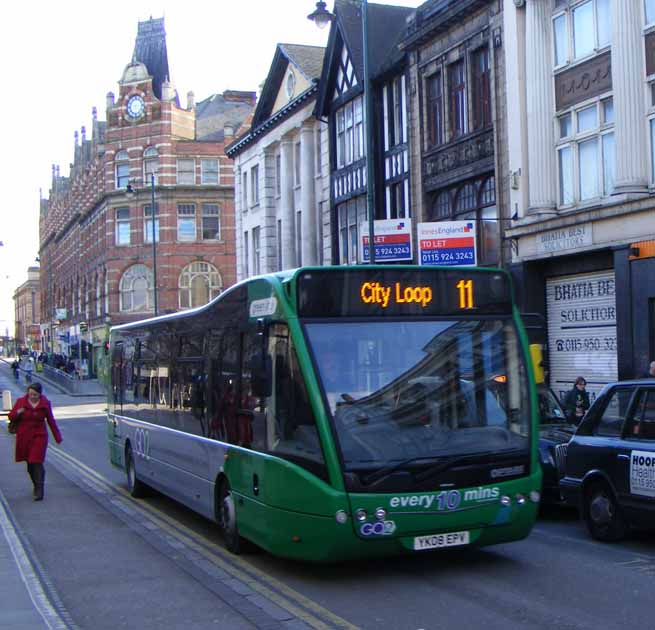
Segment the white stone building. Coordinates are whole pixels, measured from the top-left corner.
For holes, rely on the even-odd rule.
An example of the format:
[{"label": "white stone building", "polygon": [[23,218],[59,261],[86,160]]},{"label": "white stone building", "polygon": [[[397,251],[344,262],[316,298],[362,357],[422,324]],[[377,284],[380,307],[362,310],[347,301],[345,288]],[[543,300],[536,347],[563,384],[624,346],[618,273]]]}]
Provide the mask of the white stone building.
[{"label": "white stone building", "polygon": [[551,387],[560,392],[570,388],[575,377],[583,374],[593,395],[608,381],[642,375],[655,352],[655,0],[504,0],[509,161],[511,214],[518,217],[506,234],[513,244],[514,271],[523,311],[542,313],[546,320]]},{"label": "white stone building", "polygon": [[330,264],[331,255],[329,196],[328,142],[326,124],[316,119],[313,115],[325,48],[304,45],[278,44],[268,75],[262,89],[249,132],[235,141],[226,151],[234,159],[236,188],[235,195],[237,235],[237,280],[265,273],[302,266]]}]

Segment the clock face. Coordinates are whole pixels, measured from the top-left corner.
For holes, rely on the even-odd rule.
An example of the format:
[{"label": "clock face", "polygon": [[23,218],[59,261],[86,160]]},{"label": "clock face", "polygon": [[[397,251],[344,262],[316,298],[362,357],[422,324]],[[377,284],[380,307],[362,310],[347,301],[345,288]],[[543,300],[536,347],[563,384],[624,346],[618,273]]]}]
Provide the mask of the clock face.
[{"label": "clock face", "polygon": [[144,100],[141,96],[135,95],[130,97],[127,103],[126,107],[126,111],[129,117],[136,119],[142,116],[144,112],[145,106]]}]

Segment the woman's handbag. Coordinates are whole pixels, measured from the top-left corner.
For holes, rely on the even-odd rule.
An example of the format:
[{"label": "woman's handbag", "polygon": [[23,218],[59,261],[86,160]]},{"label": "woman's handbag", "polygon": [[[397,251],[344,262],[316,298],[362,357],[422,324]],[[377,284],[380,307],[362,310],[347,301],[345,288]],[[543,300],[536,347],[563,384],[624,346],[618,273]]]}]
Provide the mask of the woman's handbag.
[{"label": "woman's handbag", "polygon": [[14,420],[9,420],[8,425],[8,432],[11,434],[15,434],[17,430],[17,426],[19,421],[18,419]]}]

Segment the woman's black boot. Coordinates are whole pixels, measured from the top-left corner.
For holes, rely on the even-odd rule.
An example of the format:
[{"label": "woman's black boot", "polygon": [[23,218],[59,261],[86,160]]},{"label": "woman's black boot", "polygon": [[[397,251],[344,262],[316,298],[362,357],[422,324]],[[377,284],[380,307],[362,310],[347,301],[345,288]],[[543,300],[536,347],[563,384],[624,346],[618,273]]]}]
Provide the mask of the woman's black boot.
[{"label": "woman's black boot", "polygon": [[44,466],[42,463],[33,464],[33,469],[34,473],[35,483],[34,500],[39,501],[43,500],[44,496],[44,487],[45,473]]},{"label": "woman's black boot", "polygon": [[34,472],[34,464],[28,463],[27,464],[27,470],[33,484],[33,496],[37,495],[36,494],[36,484]]}]

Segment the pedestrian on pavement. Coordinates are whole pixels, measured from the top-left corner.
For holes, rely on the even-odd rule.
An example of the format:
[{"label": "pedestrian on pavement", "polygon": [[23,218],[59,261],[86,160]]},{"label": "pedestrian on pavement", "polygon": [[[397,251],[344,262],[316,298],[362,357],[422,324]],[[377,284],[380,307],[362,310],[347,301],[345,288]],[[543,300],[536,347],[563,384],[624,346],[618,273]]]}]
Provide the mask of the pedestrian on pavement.
[{"label": "pedestrian on pavement", "polygon": [[19,368],[20,368],[19,364],[18,359],[14,359],[10,366],[13,372],[15,380],[18,381],[19,379]]},{"label": "pedestrian on pavement", "polygon": [[17,422],[15,453],[15,462],[27,462],[27,470],[32,480],[34,488],[33,496],[35,501],[43,501],[44,493],[45,472],[44,463],[48,441],[48,433],[45,425],[46,421],[55,440],[58,444],[62,442],[62,437],[53,415],[50,401],[42,393],[42,387],[40,383],[32,383],[27,388],[26,395],[19,398],[9,414],[9,419]]},{"label": "pedestrian on pavement", "polygon": [[24,367],[26,382],[29,385],[32,381],[33,370],[34,368],[33,359],[31,356],[26,359],[25,364],[25,369]]},{"label": "pedestrian on pavement", "polygon": [[586,389],[586,380],[581,376],[577,377],[573,388],[565,396],[563,405],[568,418],[572,422],[578,424],[582,419],[590,406],[589,395]]},{"label": "pedestrian on pavement", "polygon": [[651,361],[653,362],[650,362],[649,366],[644,375],[643,378],[655,378],[655,361]]}]

